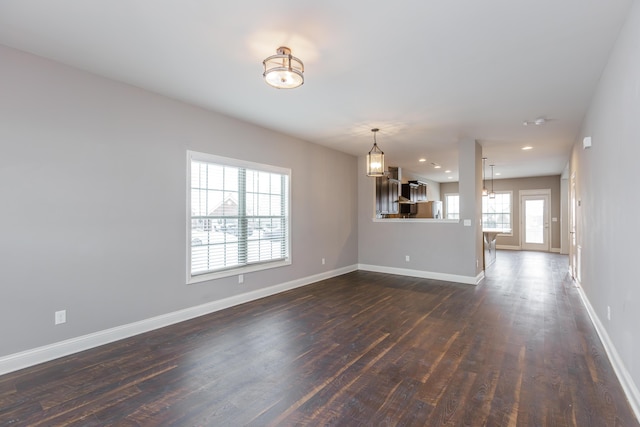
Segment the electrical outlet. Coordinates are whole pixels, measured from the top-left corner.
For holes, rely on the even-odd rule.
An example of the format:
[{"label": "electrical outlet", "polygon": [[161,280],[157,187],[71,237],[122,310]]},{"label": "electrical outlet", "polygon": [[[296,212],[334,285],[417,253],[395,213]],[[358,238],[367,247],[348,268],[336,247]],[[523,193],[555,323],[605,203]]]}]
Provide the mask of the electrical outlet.
[{"label": "electrical outlet", "polygon": [[55,314],[55,325],[66,323],[66,310],[62,310],[60,311],[56,311]]},{"label": "electrical outlet", "polygon": [[239,274],[238,277],[238,283],[241,284],[244,282],[244,278],[243,274]]},{"label": "electrical outlet", "polygon": [[405,261],[408,262],[410,262],[410,256],[408,255],[405,256]]},{"label": "electrical outlet", "polygon": [[611,318],[611,310],[610,306],[607,306],[607,318],[610,322]]},{"label": "electrical outlet", "polygon": [[325,265],[325,258],[322,258],[321,263],[322,261],[322,265]]}]

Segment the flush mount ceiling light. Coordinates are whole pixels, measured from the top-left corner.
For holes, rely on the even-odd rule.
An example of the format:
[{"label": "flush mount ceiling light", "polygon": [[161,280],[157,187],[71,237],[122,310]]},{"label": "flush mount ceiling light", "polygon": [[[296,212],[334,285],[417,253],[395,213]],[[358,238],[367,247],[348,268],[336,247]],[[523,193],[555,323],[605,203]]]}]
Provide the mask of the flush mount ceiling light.
[{"label": "flush mount ceiling light", "polygon": [[376,137],[376,133],[380,130],[377,128],[375,128],[370,130],[372,131],[374,136],[374,143],[372,148],[369,152],[367,156],[367,175],[371,177],[379,177],[384,176],[384,152],[380,150],[377,144]]},{"label": "flush mount ceiling light", "polygon": [[291,89],[301,86],[304,82],[304,66],[301,60],[292,56],[289,48],[282,46],[277,49],[277,54],[269,57],[263,61],[264,69],[263,77],[268,85],[279,89]]},{"label": "flush mount ceiling light", "polygon": [[431,165],[432,165],[434,169],[440,169],[441,167],[441,165],[437,164],[432,162]]},{"label": "flush mount ceiling light", "polygon": [[532,121],[523,121],[523,126],[535,125],[538,126],[544,125],[546,123],[550,120],[544,117],[540,117]]},{"label": "flush mount ceiling light", "polygon": [[531,146],[523,146],[521,149],[524,151],[532,150],[534,148]]}]

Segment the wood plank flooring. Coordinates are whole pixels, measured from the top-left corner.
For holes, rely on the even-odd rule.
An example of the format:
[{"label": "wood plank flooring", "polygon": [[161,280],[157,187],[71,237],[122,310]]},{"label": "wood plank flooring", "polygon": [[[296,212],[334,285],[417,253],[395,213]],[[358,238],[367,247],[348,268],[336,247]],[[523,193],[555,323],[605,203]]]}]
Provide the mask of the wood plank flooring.
[{"label": "wood plank flooring", "polygon": [[487,279],[477,286],[359,271],[239,306],[0,377],[0,426],[314,426],[318,425],[353,426],[638,426],[610,364],[567,271],[567,257],[555,254],[528,252],[499,252],[497,262],[487,270]]}]

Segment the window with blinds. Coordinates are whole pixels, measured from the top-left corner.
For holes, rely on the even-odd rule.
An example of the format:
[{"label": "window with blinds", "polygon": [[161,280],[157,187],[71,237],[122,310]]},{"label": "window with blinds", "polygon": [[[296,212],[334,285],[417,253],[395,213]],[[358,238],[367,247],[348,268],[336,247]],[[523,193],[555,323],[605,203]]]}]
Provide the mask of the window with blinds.
[{"label": "window with blinds", "polygon": [[188,236],[188,263],[189,267],[188,282],[195,282],[290,264],[289,198],[290,170],[273,166],[243,161],[189,151],[188,155],[190,184],[188,202],[189,213]]},{"label": "window with blinds", "polygon": [[512,229],[512,194],[510,191],[498,192],[496,191],[495,198],[490,198],[487,196],[482,196],[482,210],[483,228],[495,228]]}]

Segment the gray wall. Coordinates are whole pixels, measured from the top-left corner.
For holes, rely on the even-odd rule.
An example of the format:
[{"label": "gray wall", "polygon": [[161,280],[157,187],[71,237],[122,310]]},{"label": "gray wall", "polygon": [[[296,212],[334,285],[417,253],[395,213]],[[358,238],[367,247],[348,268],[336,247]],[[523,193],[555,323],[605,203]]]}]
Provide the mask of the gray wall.
[{"label": "gray wall", "polygon": [[[497,245],[516,247],[521,246],[520,237],[520,223],[519,219],[520,213],[519,194],[519,190],[545,189],[551,189],[549,226],[551,227],[551,248],[557,251],[560,251],[561,223],[561,176],[556,176],[534,177],[526,178],[494,180],[494,191],[512,191],[513,203],[513,236],[499,236],[497,240]],[[442,197],[449,193],[458,193],[458,183],[441,183],[441,189]],[[557,222],[550,221],[553,217],[557,218]]]},{"label": "gray wall", "polygon": [[[462,141],[458,144],[461,168],[461,182],[465,182],[467,190],[461,196],[461,218],[471,219],[471,226],[465,227],[462,220],[458,223],[428,222],[418,222],[410,220],[386,220],[374,221],[375,211],[375,180],[366,176],[364,158],[360,158],[358,179],[359,227],[359,263],[396,269],[407,269],[433,273],[441,273],[475,278],[482,270],[482,237],[478,223],[481,206],[481,147],[474,141]],[[405,255],[410,255],[410,263],[405,261]]]},{"label": "gray wall", "polygon": [[[640,2],[635,1],[604,72],[586,117],[580,137],[573,149],[570,168],[571,174],[575,174],[577,198],[582,204],[577,209],[577,229],[578,243],[581,247],[580,275],[582,288],[636,385],[636,394],[640,383],[640,293],[638,275],[638,245],[640,241],[640,227],[638,220],[640,209],[640,192],[638,187],[640,143]],[[582,150],[582,139],[586,136],[592,136],[592,148]],[[611,306],[611,320],[607,320],[607,306]]]},{"label": "gray wall", "polygon": [[[357,158],[296,139],[24,53],[0,46],[0,194],[2,202],[0,213],[0,325],[0,356],[25,350],[320,273],[357,264]],[[233,277],[186,286],[186,153],[187,149],[292,168],[292,265],[245,275],[242,285]],[[54,310],[67,309],[67,324],[54,326]]]}]

